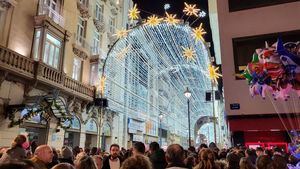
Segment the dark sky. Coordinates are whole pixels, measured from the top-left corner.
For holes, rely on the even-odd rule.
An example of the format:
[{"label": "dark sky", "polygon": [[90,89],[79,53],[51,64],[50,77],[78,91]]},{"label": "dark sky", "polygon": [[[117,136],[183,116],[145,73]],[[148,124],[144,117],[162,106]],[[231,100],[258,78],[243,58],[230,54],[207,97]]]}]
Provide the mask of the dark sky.
[{"label": "dark sky", "polygon": [[[198,27],[203,22],[203,26],[207,33],[204,37],[207,42],[211,42],[211,46],[210,51],[211,51],[211,55],[214,56],[213,44],[212,39],[211,30],[209,21],[208,0],[133,0],[133,2],[137,4],[139,10],[141,10],[141,17],[144,19],[153,14],[155,14],[159,16],[164,16],[165,11],[164,8],[164,4],[169,3],[171,7],[170,8],[167,12],[170,14],[177,14],[177,18],[181,18],[183,16],[184,2],[188,3],[189,4],[196,4],[198,9],[199,8],[207,13],[206,17],[198,19],[192,26],[193,27]],[[184,16],[183,19],[188,19],[189,23],[191,23],[197,19],[197,17],[189,17]]]}]

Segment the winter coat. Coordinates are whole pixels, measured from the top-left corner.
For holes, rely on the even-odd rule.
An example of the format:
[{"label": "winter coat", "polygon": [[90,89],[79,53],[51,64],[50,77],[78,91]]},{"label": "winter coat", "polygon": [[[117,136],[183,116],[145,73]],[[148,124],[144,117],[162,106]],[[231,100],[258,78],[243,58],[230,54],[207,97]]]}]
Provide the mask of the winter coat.
[{"label": "winter coat", "polygon": [[165,169],[167,165],[166,159],[165,158],[165,154],[163,150],[161,149],[160,149],[149,155],[149,158],[152,164],[153,168],[154,169]]}]

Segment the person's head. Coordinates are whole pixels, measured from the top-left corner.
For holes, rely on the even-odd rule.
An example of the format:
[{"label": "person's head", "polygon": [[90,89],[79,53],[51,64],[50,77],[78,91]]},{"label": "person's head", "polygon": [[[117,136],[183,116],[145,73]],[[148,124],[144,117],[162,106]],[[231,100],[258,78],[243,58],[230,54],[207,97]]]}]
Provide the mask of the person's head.
[{"label": "person's head", "polygon": [[273,155],[273,154],[271,150],[267,149],[264,150],[264,155],[267,155],[270,159]]},{"label": "person's head", "polygon": [[166,151],[166,160],[168,164],[168,166],[173,165],[175,167],[177,165],[179,165],[179,166],[176,167],[181,167],[180,165],[185,164],[184,163],[184,157],[185,159],[184,153],[184,149],[178,144],[173,144],[169,146],[168,147]]},{"label": "person's head", "polygon": [[212,141],[209,145],[209,148],[212,149],[216,148],[218,146],[213,142]]},{"label": "person's head", "polygon": [[91,157],[94,159],[94,160],[98,169],[101,169],[103,164],[103,159],[101,155],[95,155]]},{"label": "person's head", "polygon": [[61,152],[61,158],[64,159],[73,159],[73,153],[71,149],[67,146],[63,146],[65,147],[62,147]]},{"label": "person's head", "polygon": [[110,152],[111,158],[115,159],[116,158],[117,158],[119,154],[120,148],[118,144],[112,144],[110,147]]},{"label": "person's head", "polygon": [[240,156],[233,152],[231,153],[230,153],[227,155],[226,160],[228,163],[228,168],[233,169],[239,169],[239,166]]},{"label": "person's head", "polygon": [[90,150],[90,155],[93,155],[91,156],[96,155],[97,155],[98,150],[97,147],[92,147],[91,152]]},{"label": "person's head", "polygon": [[151,142],[149,146],[149,149],[151,153],[152,153],[159,150],[160,149],[160,145],[156,142]]},{"label": "person's head", "polygon": [[255,168],[252,163],[250,159],[245,157],[242,157],[240,160],[239,165],[240,169],[255,169]]},{"label": "person's head", "polygon": [[267,155],[262,155],[258,157],[256,161],[256,163],[257,169],[269,169],[271,167],[272,163],[272,162],[271,158]]},{"label": "person's head", "polygon": [[77,160],[76,158],[74,165],[75,163],[75,168],[78,169],[97,169],[96,163],[95,162],[92,157],[91,157],[87,155],[82,155],[84,156],[80,156]]},{"label": "person's head", "polygon": [[76,169],[73,167],[74,166],[68,163],[60,163],[56,165],[51,168],[52,169]]},{"label": "person's head", "polygon": [[199,159],[200,163],[199,164],[199,168],[207,167],[208,168],[213,168],[215,166],[214,159],[215,161],[214,153],[211,149],[205,148],[203,148],[199,153]]},{"label": "person's head", "polygon": [[47,145],[41,145],[37,147],[34,154],[36,158],[37,158],[42,161],[46,164],[51,163],[54,155],[51,147]]},{"label": "person's head", "polygon": [[122,164],[122,165],[121,169],[152,169],[151,163],[148,158],[142,155],[137,154],[137,155],[131,157],[125,160]]},{"label": "person's head", "polygon": [[12,143],[12,147],[22,147],[22,146],[27,140],[26,136],[22,135],[18,135],[17,138],[16,136]]},{"label": "person's head", "polygon": [[202,143],[202,145],[201,143],[198,149],[199,149],[199,151],[204,148],[208,148],[207,144]]},{"label": "person's head", "polygon": [[257,147],[256,149],[256,153],[257,157],[258,157],[264,154],[264,151],[262,147]]},{"label": "person's head", "polygon": [[133,149],[133,155],[138,155],[136,154],[144,155],[145,153],[145,147],[144,143],[140,142],[136,142],[135,144],[134,142]]},{"label": "person's head", "polygon": [[278,147],[275,147],[273,150],[274,153],[272,154],[282,155],[283,153],[282,149]]},{"label": "person's head", "polygon": [[273,169],[286,169],[287,167],[287,162],[283,156],[275,154],[273,157],[272,165]]}]

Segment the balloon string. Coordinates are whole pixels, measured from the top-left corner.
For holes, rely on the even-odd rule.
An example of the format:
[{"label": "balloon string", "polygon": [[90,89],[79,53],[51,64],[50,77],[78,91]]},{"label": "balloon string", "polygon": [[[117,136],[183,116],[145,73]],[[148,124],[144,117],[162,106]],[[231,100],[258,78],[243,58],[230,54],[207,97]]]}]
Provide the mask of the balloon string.
[{"label": "balloon string", "polygon": [[289,136],[291,140],[293,140],[289,132],[289,131],[286,126],[284,122],[283,121],[282,117],[281,116],[278,112],[277,108],[274,103],[273,101],[273,97],[272,99],[269,94],[267,94],[269,98],[270,99],[272,104],[274,108],[277,113],[280,120],[288,134],[288,136]]}]

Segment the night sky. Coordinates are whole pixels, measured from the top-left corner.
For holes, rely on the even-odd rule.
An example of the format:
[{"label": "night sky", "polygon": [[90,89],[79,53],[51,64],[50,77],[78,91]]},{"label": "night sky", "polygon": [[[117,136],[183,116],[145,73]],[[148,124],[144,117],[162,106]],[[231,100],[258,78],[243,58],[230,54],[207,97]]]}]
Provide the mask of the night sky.
[{"label": "night sky", "polygon": [[212,56],[214,56],[213,44],[212,39],[211,30],[209,21],[208,8],[208,0],[133,0],[133,2],[137,4],[138,8],[141,12],[141,15],[142,19],[146,19],[149,16],[153,14],[160,16],[165,16],[164,4],[168,3],[171,7],[166,11],[170,14],[177,14],[177,18],[182,18],[186,20],[188,19],[189,23],[191,23],[197,19],[197,17],[193,16],[188,18],[187,16],[184,16],[183,12],[182,12],[184,8],[184,2],[188,3],[189,4],[196,4],[198,9],[199,8],[207,13],[206,17],[198,19],[195,23],[193,23],[192,27],[198,27],[203,22],[203,26],[207,33],[204,37],[207,42],[211,42],[211,46],[210,51]]}]

